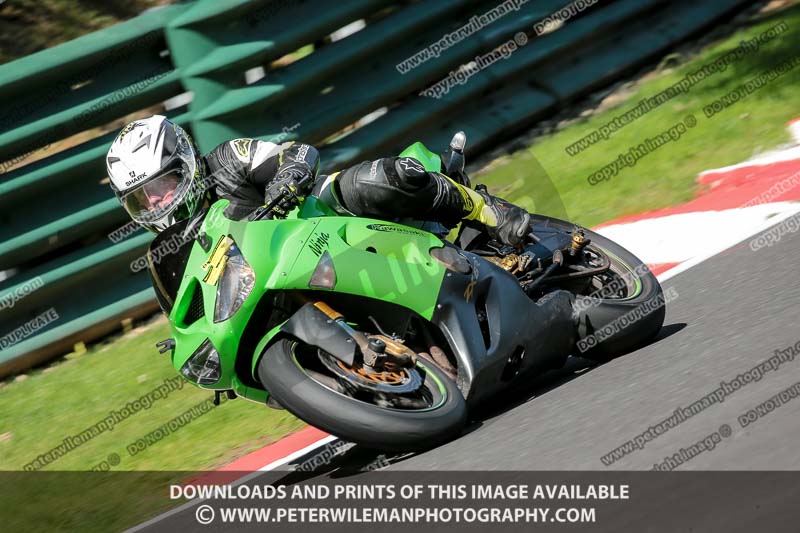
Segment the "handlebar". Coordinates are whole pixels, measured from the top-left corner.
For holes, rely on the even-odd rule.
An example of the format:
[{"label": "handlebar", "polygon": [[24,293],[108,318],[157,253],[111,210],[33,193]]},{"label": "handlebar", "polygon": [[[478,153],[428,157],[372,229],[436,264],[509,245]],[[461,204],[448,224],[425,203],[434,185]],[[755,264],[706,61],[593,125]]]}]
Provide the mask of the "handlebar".
[{"label": "handlebar", "polygon": [[[283,201],[295,195],[289,191],[284,191],[283,194],[277,197],[267,204],[256,209],[248,219],[249,221],[268,220],[274,219],[275,214],[274,209]],[[297,181],[297,186],[298,190],[305,190],[307,184],[313,183],[314,176],[310,175],[307,175]]]}]

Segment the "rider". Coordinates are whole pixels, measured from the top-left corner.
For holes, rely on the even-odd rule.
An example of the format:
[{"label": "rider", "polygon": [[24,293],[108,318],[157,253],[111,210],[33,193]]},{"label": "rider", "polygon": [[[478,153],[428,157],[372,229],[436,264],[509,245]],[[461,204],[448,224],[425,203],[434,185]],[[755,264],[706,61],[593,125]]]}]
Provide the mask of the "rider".
[{"label": "rider", "polygon": [[135,222],[153,232],[160,232],[176,222],[191,217],[208,201],[224,198],[231,201],[226,216],[241,220],[260,207],[282,196],[288,190],[293,194],[280,204],[282,210],[289,210],[303,196],[297,184],[304,177],[316,177],[313,193],[339,213],[385,219],[408,218],[433,221],[452,227],[462,220],[474,220],[484,224],[492,237],[506,244],[520,247],[529,230],[530,216],[525,210],[483,191],[476,191],[461,185],[441,173],[426,171],[416,159],[405,157],[388,157],[358,164],[328,176],[316,176],[319,166],[319,152],[308,144],[292,142],[276,143],[246,138],[235,139],[218,146],[204,157],[184,129],[158,114],[126,125],[111,145],[106,160],[111,186],[120,202]]}]

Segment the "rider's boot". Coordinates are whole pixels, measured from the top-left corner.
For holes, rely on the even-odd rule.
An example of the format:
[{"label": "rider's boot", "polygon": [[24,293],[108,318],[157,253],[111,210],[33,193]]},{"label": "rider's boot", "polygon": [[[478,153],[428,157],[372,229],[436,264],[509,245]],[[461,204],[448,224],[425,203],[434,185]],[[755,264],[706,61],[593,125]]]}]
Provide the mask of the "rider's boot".
[{"label": "rider's boot", "polygon": [[493,196],[484,190],[473,191],[477,192],[483,199],[483,205],[474,210],[465,218],[469,220],[471,216],[485,225],[489,234],[492,238],[515,247],[520,247],[524,244],[526,236],[530,231],[531,216],[527,211],[498,197]]}]

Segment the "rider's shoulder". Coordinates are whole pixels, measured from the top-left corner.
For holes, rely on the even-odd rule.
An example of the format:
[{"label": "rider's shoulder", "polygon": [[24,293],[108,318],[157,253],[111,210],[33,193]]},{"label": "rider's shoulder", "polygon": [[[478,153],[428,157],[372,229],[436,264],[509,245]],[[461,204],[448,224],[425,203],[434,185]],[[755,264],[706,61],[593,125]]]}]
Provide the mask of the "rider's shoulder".
[{"label": "rider's shoulder", "polygon": [[255,149],[256,140],[251,138],[235,138],[220,144],[210,152],[208,157],[216,157],[217,159],[228,160],[234,157],[244,162],[249,162]]}]

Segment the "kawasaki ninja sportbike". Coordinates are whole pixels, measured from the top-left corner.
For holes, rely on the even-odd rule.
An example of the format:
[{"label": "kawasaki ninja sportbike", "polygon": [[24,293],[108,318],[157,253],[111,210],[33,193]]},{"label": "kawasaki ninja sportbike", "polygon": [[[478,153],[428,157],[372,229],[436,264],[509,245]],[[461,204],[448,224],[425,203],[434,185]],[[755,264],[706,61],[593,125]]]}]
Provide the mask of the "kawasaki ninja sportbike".
[{"label": "kawasaki ninja sportbike", "polygon": [[[340,437],[381,450],[410,451],[432,447],[460,434],[468,408],[518,381],[563,365],[570,354],[602,359],[634,348],[655,337],[664,319],[663,295],[655,277],[634,255],[604,237],[561,220],[534,215],[527,244],[522,251],[500,244],[476,227],[463,226],[455,245],[444,240],[447,229],[428,223],[399,223],[339,215],[311,194],[283,218],[276,218],[278,202],[261,209],[254,220],[231,220],[224,215],[228,200],[220,200],[202,213],[159,234],[148,253],[155,292],[172,326],[171,338],[159,343],[182,375],[200,387],[233,397],[240,396],[273,407],[286,409],[308,423]],[[470,184],[463,170],[463,134],[457,134],[444,156],[435,155],[418,142],[401,155],[417,158],[429,171],[441,171],[464,184]],[[168,245],[173,252],[162,257],[152,251]]]}]

